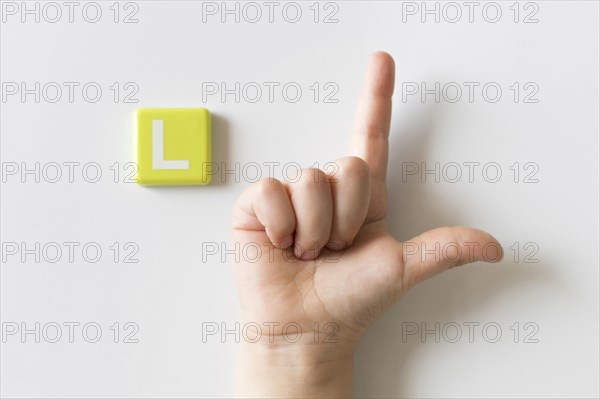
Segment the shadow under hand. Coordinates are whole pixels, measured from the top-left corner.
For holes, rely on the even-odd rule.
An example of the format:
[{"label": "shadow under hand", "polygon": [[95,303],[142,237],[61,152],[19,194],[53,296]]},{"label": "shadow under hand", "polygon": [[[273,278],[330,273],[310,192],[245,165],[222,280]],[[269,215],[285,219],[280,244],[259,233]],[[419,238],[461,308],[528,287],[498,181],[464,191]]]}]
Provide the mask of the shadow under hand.
[{"label": "shadow under hand", "polygon": [[[532,264],[516,264],[505,247],[505,259],[499,264],[476,264],[463,266],[435,277],[416,286],[372,326],[363,339],[356,356],[356,369],[354,385],[354,397],[396,398],[407,396],[412,390],[410,384],[411,366],[419,352],[428,344],[435,343],[435,338],[428,334],[427,343],[422,342],[421,329],[422,321],[430,330],[438,321],[442,326],[446,323],[480,322],[480,335],[482,324],[495,321],[492,316],[486,320],[474,320],[468,314],[479,313],[512,295],[521,295],[537,284],[550,285],[555,290],[557,282],[552,273],[552,265],[540,263]],[[460,214],[442,201],[431,201],[432,196],[427,192],[428,186],[416,178],[403,180],[402,162],[408,160],[420,162],[427,159],[428,144],[435,134],[438,122],[442,120],[440,106],[436,105],[411,120],[403,121],[404,127],[391,139],[388,184],[389,211],[388,218],[391,234],[403,241],[435,227],[461,224]],[[408,323],[420,329],[415,335],[407,336],[406,327]],[[458,345],[470,342],[464,333]]]}]

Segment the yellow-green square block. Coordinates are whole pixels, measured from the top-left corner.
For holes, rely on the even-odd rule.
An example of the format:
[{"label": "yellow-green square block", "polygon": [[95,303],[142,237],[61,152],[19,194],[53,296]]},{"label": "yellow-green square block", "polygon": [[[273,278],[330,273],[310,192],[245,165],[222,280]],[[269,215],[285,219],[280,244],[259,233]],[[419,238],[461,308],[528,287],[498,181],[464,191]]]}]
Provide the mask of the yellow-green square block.
[{"label": "yellow-green square block", "polygon": [[135,119],[136,123],[135,136],[137,140],[137,163],[138,167],[137,180],[139,184],[148,185],[200,185],[209,184],[211,177],[211,120],[209,111],[204,108],[141,108],[136,110]]}]

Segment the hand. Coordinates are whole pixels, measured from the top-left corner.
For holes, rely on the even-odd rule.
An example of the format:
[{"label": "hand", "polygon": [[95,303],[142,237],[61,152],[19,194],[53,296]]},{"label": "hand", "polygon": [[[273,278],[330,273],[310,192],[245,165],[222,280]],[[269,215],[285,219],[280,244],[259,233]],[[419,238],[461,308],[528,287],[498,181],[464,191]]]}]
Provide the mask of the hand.
[{"label": "hand", "polygon": [[[353,354],[360,338],[369,326],[413,285],[452,267],[476,261],[500,261],[503,249],[493,237],[482,231],[465,227],[443,227],[426,232],[402,244],[389,235],[387,223],[386,174],[395,67],[393,59],[387,53],[377,52],[371,57],[351,139],[351,156],[336,160],[337,172],[305,168],[299,181],[292,183],[267,178],[251,186],[239,197],[233,213],[233,240],[241,248],[259,249],[257,259],[243,259],[233,267],[242,310],[243,325],[261,326],[258,342],[253,343],[243,340],[238,365],[237,394],[243,396],[341,397],[351,395],[352,365]],[[422,253],[424,248],[435,249],[435,254]]]}]

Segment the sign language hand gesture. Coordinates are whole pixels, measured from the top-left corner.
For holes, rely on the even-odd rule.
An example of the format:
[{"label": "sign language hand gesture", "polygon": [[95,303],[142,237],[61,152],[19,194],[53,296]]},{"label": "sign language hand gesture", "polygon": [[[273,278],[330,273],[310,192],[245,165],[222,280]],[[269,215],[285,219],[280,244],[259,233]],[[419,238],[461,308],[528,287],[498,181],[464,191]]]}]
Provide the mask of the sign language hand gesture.
[{"label": "sign language hand gesture", "polygon": [[350,142],[350,156],[336,160],[336,173],[330,173],[317,169],[303,169],[301,177],[293,183],[267,178],[252,185],[242,193],[233,210],[233,240],[239,247],[254,249],[252,260],[244,256],[233,266],[242,312],[242,346],[238,363],[237,394],[243,396],[311,397],[350,396],[353,354],[359,339],[373,322],[414,285],[449,268],[477,261],[499,261],[502,257],[501,245],[488,233],[468,227],[443,227],[425,232],[402,244],[389,234],[387,223],[386,174],[395,67],[390,55],[379,51],[371,56]]}]

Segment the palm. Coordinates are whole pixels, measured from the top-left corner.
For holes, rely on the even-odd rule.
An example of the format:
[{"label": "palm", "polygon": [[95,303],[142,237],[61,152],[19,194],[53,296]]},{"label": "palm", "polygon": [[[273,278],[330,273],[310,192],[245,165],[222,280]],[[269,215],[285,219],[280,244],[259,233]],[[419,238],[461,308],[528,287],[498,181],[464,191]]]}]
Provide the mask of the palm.
[{"label": "palm", "polygon": [[[384,222],[380,220],[364,226],[358,234],[352,247],[338,252],[325,249],[317,259],[306,261],[295,259],[292,249],[280,249],[267,245],[262,246],[263,254],[271,250],[272,259],[263,259],[255,263],[242,261],[235,266],[235,271],[242,307],[246,322],[255,322],[262,326],[266,322],[275,322],[283,326],[289,323],[298,323],[304,331],[309,331],[317,323],[321,330],[334,331],[327,323],[335,322],[336,336],[352,339],[357,339],[370,323],[399,297],[403,286],[396,281],[402,281],[403,266],[396,259],[383,256],[397,251],[398,244],[388,233]],[[264,233],[236,231],[233,239],[243,245],[247,243],[269,243],[268,238]]]},{"label": "palm", "polygon": [[[233,242],[238,243],[243,255],[234,270],[244,318],[246,323],[278,323],[273,335],[287,334],[281,327],[294,323],[304,332],[317,330],[355,343],[369,325],[410,286],[452,266],[484,259],[481,249],[457,253],[441,253],[440,259],[422,259],[419,249],[408,256],[404,246],[390,235],[387,228],[386,177],[388,143],[394,75],[393,61],[387,54],[379,53],[372,57],[350,147],[356,156],[337,160],[342,174],[327,177],[322,171],[306,170],[312,176],[296,184],[282,183],[276,180],[262,181],[244,192],[235,207],[233,218]],[[457,243],[459,249],[466,250],[465,243],[497,243],[491,236],[478,230],[457,227],[432,230],[411,240],[417,250],[420,243],[429,243],[428,248],[437,243]],[[314,251],[307,251],[309,241],[314,243]],[[344,249],[331,245],[344,242]],[[294,252],[294,247],[305,248],[299,252]]]}]

